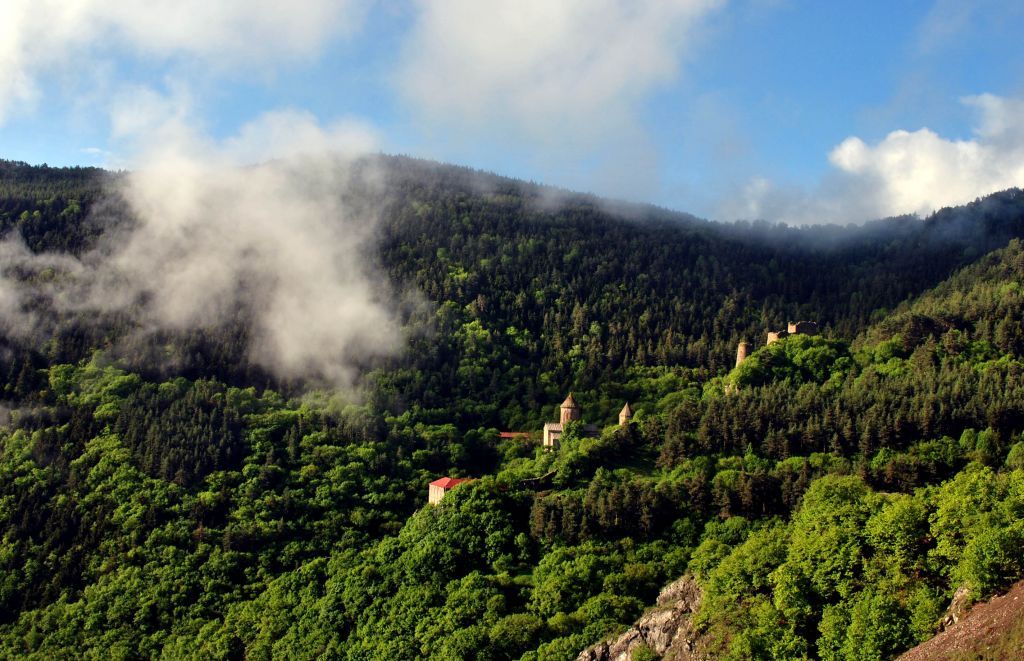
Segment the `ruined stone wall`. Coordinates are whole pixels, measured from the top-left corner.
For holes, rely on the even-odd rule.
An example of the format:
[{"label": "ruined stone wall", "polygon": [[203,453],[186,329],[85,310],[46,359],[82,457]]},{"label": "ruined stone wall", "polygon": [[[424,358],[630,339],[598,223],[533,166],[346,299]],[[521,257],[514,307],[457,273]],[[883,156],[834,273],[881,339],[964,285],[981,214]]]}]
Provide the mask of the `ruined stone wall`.
[{"label": "ruined stone wall", "polygon": [[808,321],[799,321],[797,322],[789,322],[788,329],[789,334],[818,335],[818,327],[816,322]]}]

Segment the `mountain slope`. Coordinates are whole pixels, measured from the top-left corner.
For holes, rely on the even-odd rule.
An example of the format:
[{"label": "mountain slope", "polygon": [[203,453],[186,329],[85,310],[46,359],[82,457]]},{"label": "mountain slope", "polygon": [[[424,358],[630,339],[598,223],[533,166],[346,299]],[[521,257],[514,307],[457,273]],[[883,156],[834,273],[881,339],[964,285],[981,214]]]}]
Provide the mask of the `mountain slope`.
[{"label": "mountain slope", "polygon": [[899,661],[925,661],[941,659],[950,661],[961,659],[1009,659],[1020,654],[1024,646],[1024,581],[1014,585],[1008,592],[976,605],[956,622],[939,634],[900,656]]},{"label": "mountain slope", "polygon": [[[692,621],[715,651],[726,658],[889,657],[932,635],[953,590],[966,583],[981,598],[1024,576],[1018,550],[1024,541],[1024,354],[1000,319],[1020,317],[1020,194],[1013,190],[924,220],[894,219],[856,228],[725,227],[651,208],[610,204],[472,172],[404,159],[381,158],[386,184],[381,190],[340,191],[382,214],[374,250],[389,287],[412,294],[399,311],[409,335],[406,356],[365,365],[366,401],[357,405],[247,365],[245,325],[163,331],[148,345],[132,344],[133,319],[63,312],[41,336],[5,335],[0,370],[8,414],[0,428],[0,655],[57,658],[82,655],[181,658],[414,658],[573,659],[584,647],[625,630],[670,580],[688,573],[701,583],[706,603]],[[27,252],[60,248],[53,234],[32,229],[69,224],[70,250],[97,260],[132,220],[124,206],[90,179],[14,165],[5,228],[26,233]],[[759,350],[731,374],[736,339],[763,341],[763,331],[798,315],[823,321],[824,337],[795,336]],[[598,435],[569,423],[556,452],[538,448],[538,431],[570,388]],[[46,286],[58,279],[21,250],[1,266],[7,286]],[[427,485],[442,475],[469,477],[435,507],[426,505]],[[625,398],[637,413],[631,424],[614,425]],[[28,299],[23,304],[44,319],[45,300]],[[500,438],[499,424],[528,434]],[[989,245],[1006,247],[978,261]]]},{"label": "mountain slope", "polygon": [[[381,246],[384,263],[396,282],[409,284],[444,306],[434,320],[442,335],[416,347],[417,370],[443,376],[444,384],[401,380],[395,387],[405,395],[429,409],[443,404],[431,392],[453,393],[469,414],[462,424],[534,425],[541,420],[496,414],[487,409],[533,411],[566,389],[589,389],[632,367],[658,365],[720,370],[732,365],[738,340],[761,338],[765,330],[799,318],[817,319],[829,333],[850,338],[863,330],[875,315],[941,282],[962,265],[1024,233],[1024,195],[1011,190],[959,209],[944,210],[927,220],[893,219],[861,227],[797,229],[720,225],[649,207],[614,205],[583,196],[561,195],[554,204],[540,187],[432,164],[398,159],[387,161],[395,197],[385,216]],[[503,379],[459,378],[454,356],[465,356],[469,346],[479,346],[469,329],[481,330],[487,339],[482,351],[512,359],[504,363],[483,357],[484,374],[501,372]]]},{"label": "mountain slope", "polygon": [[[414,406],[429,411],[458,401],[456,424],[463,429],[481,425],[519,427],[542,422],[533,412],[568,389],[589,390],[614,380],[630,379],[628,370],[653,366],[720,371],[732,365],[736,343],[797,318],[817,319],[828,333],[851,338],[879,314],[941,282],[957,268],[1024,233],[1024,196],[1013,189],[960,208],[943,210],[925,221],[901,217],[857,227],[782,228],[764,224],[723,226],[657,208],[609,202],[459,168],[405,158],[380,156],[363,162],[384,182],[381,191],[338,191],[340,195],[377,210],[381,218],[375,250],[390,289],[425,297],[434,308],[403,311],[413,345],[373,379],[376,405],[396,415]],[[94,170],[36,168],[7,162],[0,174],[6,197],[0,213],[0,230],[20,232],[31,250],[67,250],[78,254],[96,245],[104,232],[116,243],[115,231],[132,220],[117,192],[117,177]],[[187,377],[212,376],[231,383],[294,388],[246,360],[250,338],[243,319],[219,327],[157,333],[151,348],[118,341],[137,333],[132,321],[116,315],[96,316],[90,313],[62,318],[52,332],[58,361],[86,359],[94,346],[107,346],[135,369],[155,377],[166,375],[156,356],[170,353],[169,368]],[[25,346],[7,371],[43,366],[46,359]],[[32,338],[36,347],[52,339]]]}]

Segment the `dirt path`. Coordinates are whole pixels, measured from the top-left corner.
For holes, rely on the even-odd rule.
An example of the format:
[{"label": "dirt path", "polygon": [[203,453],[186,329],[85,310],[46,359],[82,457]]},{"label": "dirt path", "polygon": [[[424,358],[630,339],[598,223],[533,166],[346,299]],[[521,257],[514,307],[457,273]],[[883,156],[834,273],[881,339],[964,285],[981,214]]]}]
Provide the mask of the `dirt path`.
[{"label": "dirt path", "polygon": [[1016,584],[1005,594],[976,605],[958,622],[939,634],[899,657],[899,661],[931,661],[939,659],[997,659],[1024,660],[1024,580]]}]

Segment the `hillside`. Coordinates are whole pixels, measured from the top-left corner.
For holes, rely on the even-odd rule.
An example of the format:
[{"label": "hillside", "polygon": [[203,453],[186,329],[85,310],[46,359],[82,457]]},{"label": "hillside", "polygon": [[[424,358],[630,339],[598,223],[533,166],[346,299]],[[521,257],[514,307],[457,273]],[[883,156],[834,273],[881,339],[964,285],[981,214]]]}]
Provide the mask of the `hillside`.
[{"label": "hillside", "polygon": [[[398,415],[412,405],[431,410],[457,400],[460,429],[478,425],[535,426],[542,421],[535,412],[568,389],[589,389],[616,379],[633,367],[679,367],[718,372],[732,365],[737,341],[762,337],[766,328],[780,327],[789,319],[812,318],[837,337],[854,337],[877,316],[944,280],[958,268],[1024,234],[1024,200],[1016,190],[994,195],[963,208],[943,210],[925,221],[900,217],[859,227],[786,228],[763,225],[724,226],[656,208],[614,203],[459,168],[383,155],[362,164],[385,180],[383,191],[351,190],[337,193],[378,209],[381,219],[372,248],[393,292],[424,295],[433,308],[403,312],[413,344],[377,381],[380,406]],[[6,193],[0,216],[0,232],[16,228],[32,251],[63,250],[78,254],[96,247],[99,236],[131,225],[131,213],[117,193],[116,177],[93,170],[59,170],[7,164],[2,175]],[[288,387],[245,360],[247,334],[243,318],[232,324],[158,337],[172,346],[177,373],[190,377],[211,376],[235,384]],[[135,322],[124,315],[107,315],[100,326],[71,314],[53,328],[60,361],[87,359],[91,349],[132,333]],[[134,347],[120,356],[142,372],[161,377],[155,357]],[[460,357],[474,354],[475,369],[467,370]],[[610,421],[616,410],[601,413]],[[501,372],[500,382],[487,375]]]},{"label": "hillside", "polygon": [[922,661],[936,659],[954,660],[975,658],[988,659],[1007,659],[1019,654],[1024,644],[1024,583],[1017,583],[1005,594],[994,597],[988,602],[977,604],[958,621],[936,636],[899,657],[900,661]]},{"label": "hillside", "polygon": [[[506,413],[511,409],[533,412],[565,391],[606,383],[617,371],[637,366],[683,366],[717,372],[732,365],[738,340],[761,338],[766,328],[780,327],[789,319],[813,318],[839,337],[854,337],[877,315],[941,282],[956,269],[1024,234],[1024,200],[1017,190],[999,194],[960,209],[944,210],[926,221],[894,219],[855,228],[796,229],[720,225],[652,208],[628,207],[625,215],[596,199],[563,195],[554,210],[537,187],[463,171],[437,170],[429,163],[399,161],[392,163],[392,183],[400,193],[384,224],[383,260],[395,281],[412,284],[435,301],[455,303],[435,319],[436,326],[450,329],[451,345],[417,347],[418,367],[432,374],[452,373],[456,365],[435,354],[463,353],[468,325],[478,324],[499,354],[519,357],[518,365],[494,365],[505,377],[502,382],[449,380],[441,391],[477,400],[459,408],[474,410],[481,403],[496,402],[503,415],[487,415],[486,423],[523,424]],[[517,366],[541,371],[553,386],[540,393],[512,377]],[[438,404],[421,385],[404,380],[400,390],[431,407]],[[512,340],[502,335],[510,324],[526,332]],[[423,174],[424,169],[440,179],[438,183]]]},{"label": "hillside", "polygon": [[[117,187],[120,175],[3,164],[0,224],[7,233],[2,271],[3,339],[0,368],[7,422],[0,432],[0,655],[42,658],[95,655],[129,658],[426,658],[565,659],[627,628],[672,580],[691,575],[705,595],[692,623],[712,652],[724,658],[890,658],[933,635],[952,594],[963,584],[979,600],[1020,580],[1024,481],[1024,300],[1024,199],[1015,189],[920,220],[901,217],[846,229],[722,226],[660,209],[613,203],[452,167],[382,156],[362,165],[383,171],[383,187],[339,189],[347,204],[377,209],[369,260],[402,325],[402,352],[353,360],[361,400],[316,379],[278,373],[251,360],[248,300],[221,323],[149,329],[145,295],[126,307],[99,311],[65,304],[69,286],[131,236],[135,220]],[[569,422],[555,452],[539,448],[539,431],[570,389],[596,432]],[[824,331],[764,345],[764,333],[796,318],[817,319]],[[455,487],[438,506],[426,506],[427,484],[442,475],[478,478]],[[734,370],[736,342],[745,336],[757,350]],[[615,417],[627,399],[637,414],[624,426]]]}]

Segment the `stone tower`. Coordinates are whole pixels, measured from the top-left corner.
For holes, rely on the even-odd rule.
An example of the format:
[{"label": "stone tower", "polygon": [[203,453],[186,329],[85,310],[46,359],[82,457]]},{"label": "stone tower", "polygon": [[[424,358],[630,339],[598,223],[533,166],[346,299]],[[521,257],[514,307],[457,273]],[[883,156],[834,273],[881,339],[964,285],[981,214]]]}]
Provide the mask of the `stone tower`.
[{"label": "stone tower", "polygon": [[626,426],[630,423],[633,413],[631,408],[628,402],[627,402],[622,409],[619,414],[619,426]]},{"label": "stone tower", "polygon": [[581,410],[574,400],[571,392],[561,405],[560,420],[560,424],[564,425],[571,421],[577,421],[581,419]]},{"label": "stone tower", "polygon": [[787,330],[790,335],[796,334],[809,335],[813,336],[818,334],[818,330],[817,323],[812,321],[798,321],[796,322],[789,322]]},{"label": "stone tower", "polygon": [[736,357],[736,362],[735,366],[738,367],[748,356],[752,350],[752,346],[749,342],[741,341],[738,345]]}]

